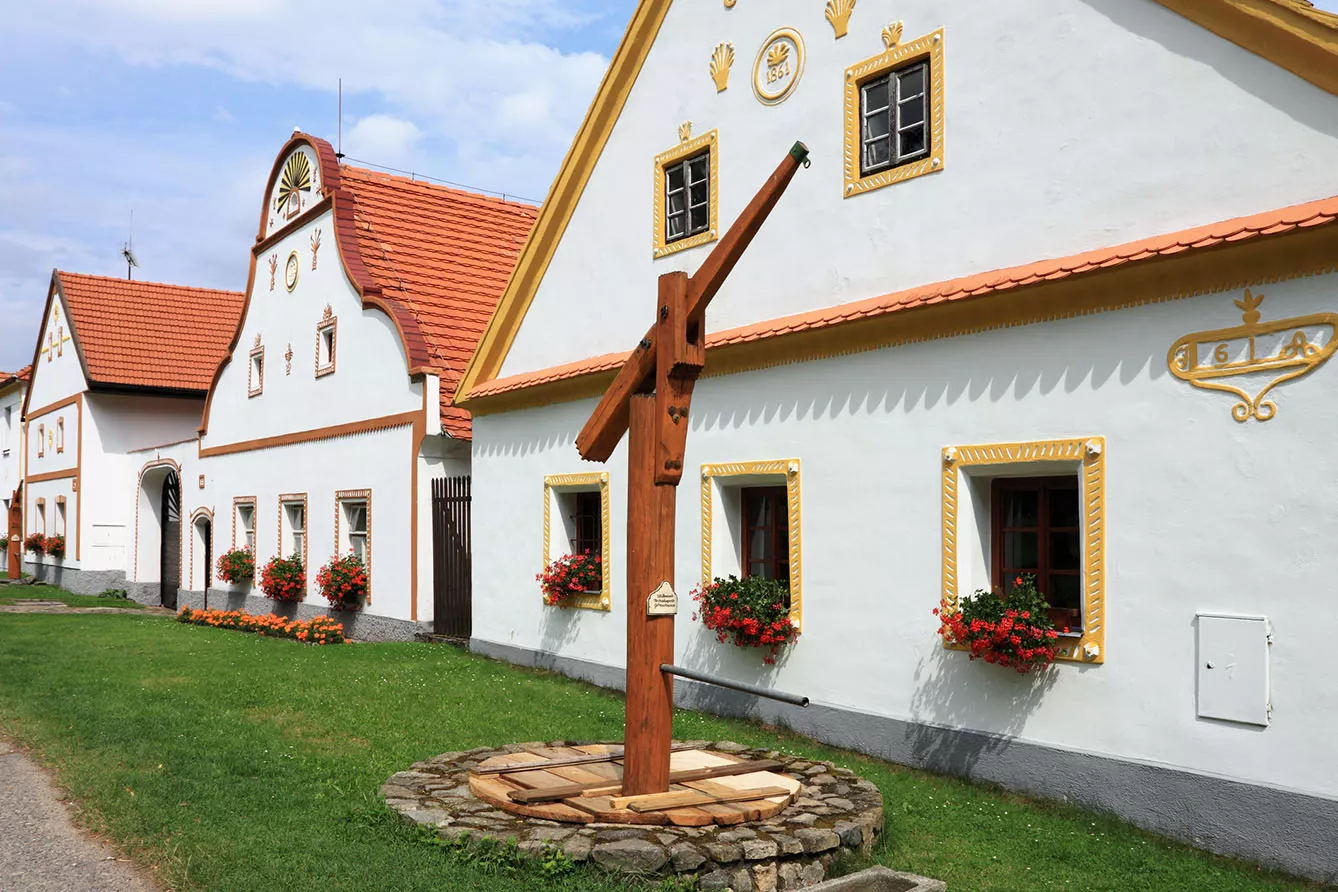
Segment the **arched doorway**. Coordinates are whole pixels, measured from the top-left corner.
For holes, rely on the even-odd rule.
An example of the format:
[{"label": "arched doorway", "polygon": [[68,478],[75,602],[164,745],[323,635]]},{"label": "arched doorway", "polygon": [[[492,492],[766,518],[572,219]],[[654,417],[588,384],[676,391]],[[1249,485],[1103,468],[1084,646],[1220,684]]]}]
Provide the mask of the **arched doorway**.
[{"label": "arched doorway", "polygon": [[181,534],[180,511],[180,483],[176,470],[170,470],[164,477],[161,490],[160,513],[162,528],[160,556],[160,598],[163,606],[173,609],[177,607],[177,595],[180,579]]},{"label": "arched doorway", "polygon": [[192,516],[191,527],[193,534],[190,552],[191,556],[188,588],[193,591],[204,591],[207,599],[207,593],[212,584],[213,559],[212,513],[202,508],[196,510]]}]

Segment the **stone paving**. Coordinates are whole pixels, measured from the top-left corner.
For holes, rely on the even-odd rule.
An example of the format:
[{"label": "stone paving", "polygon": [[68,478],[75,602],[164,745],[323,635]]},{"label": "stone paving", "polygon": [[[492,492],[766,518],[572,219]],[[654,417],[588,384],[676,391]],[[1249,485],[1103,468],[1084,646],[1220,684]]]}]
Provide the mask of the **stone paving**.
[{"label": "stone paving", "polygon": [[555,741],[441,754],[394,775],[379,789],[382,797],[406,822],[434,828],[440,838],[451,841],[463,836],[515,844],[522,856],[540,856],[549,848],[559,849],[576,862],[590,862],[610,870],[649,875],[688,874],[698,876],[702,892],[729,889],[739,892],[769,892],[802,888],[822,881],[840,859],[869,853],[883,828],[882,795],[874,784],[828,762],[802,759],[728,742],[691,742],[700,748],[748,759],[775,759],[786,764],[778,770],[804,783],[795,801],[772,819],[729,826],[691,827],[594,823],[565,824],[513,815],[472,797],[468,783],[468,770],[494,756],[522,751],[525,746],[572,746],[571,742]]}]

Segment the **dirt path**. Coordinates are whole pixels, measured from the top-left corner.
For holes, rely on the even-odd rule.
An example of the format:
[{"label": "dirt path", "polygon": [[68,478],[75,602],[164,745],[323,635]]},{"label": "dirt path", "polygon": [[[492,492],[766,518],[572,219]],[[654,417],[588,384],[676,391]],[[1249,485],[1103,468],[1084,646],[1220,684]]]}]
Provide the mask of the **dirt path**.
[{"label": "dirt path", "polygon": [[71,820],[70,808],[50,779],[31,759],[0,739],[0,892],[158,892],[158,887],[132,864],[116,860],[112,851],[77,828]]}]

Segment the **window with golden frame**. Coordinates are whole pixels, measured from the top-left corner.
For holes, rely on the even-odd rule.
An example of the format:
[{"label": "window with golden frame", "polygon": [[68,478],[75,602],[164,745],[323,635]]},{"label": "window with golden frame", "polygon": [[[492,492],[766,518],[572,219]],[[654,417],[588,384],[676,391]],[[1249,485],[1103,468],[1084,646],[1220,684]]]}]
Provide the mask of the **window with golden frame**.
[{"label": "window with golden frame", "polygon": [[[757,568],[747,566],[751,557],[744,545],[749,525],[744,515],[745,496],[761,489],[783,488],[785,493],[785,514],[783,518],[788,549],[787,564],[791,619],[802,628],[802,573],[801,470],[799,459],[707,464],[701,466],[701,574],[703,587],[719,576],[736,575],[742,578]],[[779,528],[781,521],[779,517],[773,525]]]},{"label": "window with golden frame", "polygon": [[[1005,534],[1018,530],[1070,538],[1073,525],[1080,531],[1079,578],[1076,610],[1080,611],[1080,630],[1058,638],[1058,660],[1104,663],[1105,571],[1105,440],[1099,436],[1086,438],[946,447],[942,454],[942,610],[955,611],[961,594],[1007,585],[1006,571],[1019,566],[1042,568],[1044,554],[1019,561],[995,552],[1005,547]],[[1049,525],[1036,521],[1009,521],[1000,516],[1003,506],[996,503],[1010,489],[1030,490],[1042,495],[1051,491],[1062,495],[1076,487],[1077,524],[1067,519]],[[1064,613],[1061,604],[1054,613]]]},{"label": "window with golden frame", "polygon": [[[654,188],[653,257],[659,258],[715,241],[718,237],[718,132],[713,130],[698,137],[681,140],[680,145],[656,156],[654,164]],[[705,182],[699,178],[704,170]]]},{"label": "window with golden frame", "polygon": [[[608,472],[588,472],[574,474],[546,476],[544,480],[543,557],[541,568],[546,568],[551,561],[565,554],[582,551],[597,540],[601,560],[601,590],[573,597],[570,601],[571,606],[587,609],[611,611],[610,509],[609,478]],[[596,518],[592,516],[596,497],[598,501],[598,530],[592,529]]]},{"label": "window with golden frame", "polygon": [[884,30],[885,52],[849,68],[845,73],[844,104],[844,196],[848,198],[944,169],[944,38],[942,29],[910,42],[900,43],[900,23]]}]

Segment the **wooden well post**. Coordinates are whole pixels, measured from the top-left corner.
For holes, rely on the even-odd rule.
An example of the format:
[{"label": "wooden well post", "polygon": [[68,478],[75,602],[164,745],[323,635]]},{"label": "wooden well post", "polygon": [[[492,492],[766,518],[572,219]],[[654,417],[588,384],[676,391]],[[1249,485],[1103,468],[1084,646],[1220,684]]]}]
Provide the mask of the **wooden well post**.
[{"label": "wooden well post", "polygon": [[673,704],[672,679],[660,666],[673,663],[676,600],[669,596],[674,580],[676,489],[682,475],[692,391],[705,363],[705,310],[779,199],[801,164],[807,165],[808,149],[798,141],[692,277],[678,271],[659,277],[656,322],[632,352],[578,436],[577,448],[584,459],[606,463],[626,430],[629,435],[627,558],[628,563],[625,746],[622,792],[625,796],[668,791]]}]

